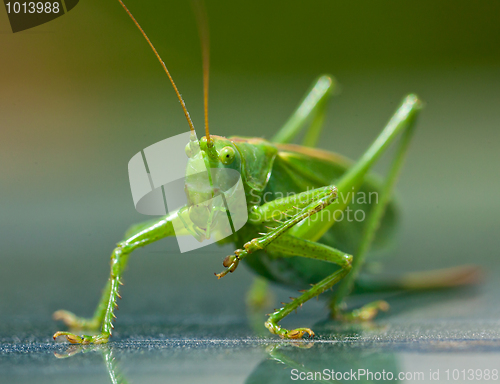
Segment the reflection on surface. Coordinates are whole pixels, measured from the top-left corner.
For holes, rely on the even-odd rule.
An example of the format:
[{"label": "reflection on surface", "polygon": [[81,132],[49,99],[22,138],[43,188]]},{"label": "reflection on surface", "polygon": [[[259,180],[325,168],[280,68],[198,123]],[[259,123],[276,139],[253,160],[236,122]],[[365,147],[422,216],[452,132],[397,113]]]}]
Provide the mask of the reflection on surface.
[{"label": "reflection on surface", "polygon": [[[281,341],[266,334],[259,336],[259,329],[253,329],[252,318],[230,315],[166,315],[148,316],[123,313],[110,344],[103,346],[72,346],[66,343],[53,343],[49,337],[57,325],[48,318],[44,323],[38,316],[27,319],[0,317],[0,382],[17,383],[107,383],[111,382],[156,383],[291,383],[296,376],[325,371],[348,372],[362,370],[367,373],[387,372],[409,374],[404,382],[428,382],[430,373],[439,375],[433,382],[449,382],[446,371],[460,375],[462,370],[474,370],[483,373],[487,370],[500,369],[500,321],[497,316],[498,300],[498,283],[490,279],[487,284],[479,288],[408,294],[385,297],[391,304],[391,310],[370,324],[340,324],[319,314],[312,305],[305,307],[289,321],[311,325],[319,337],[299,343]],[[260,317],[256,314],[254,319],[262,328],[262,311]],[[416,374],[424,374],[425,381],[415,379]],[[371,378],[364,376],[359,382],[371,382]],[[492,382],[477,378],[471,382]],[[277,291],[276,301],[283,295]]]},{"label": "reflection on surface", "polygon": [[[318,382],[330,382],[337,372],[343,375],[353,375],[357,377],[361,373],[357,381],[364,383],[369,383],[375,381],[362,377],[366,374],[382,372],[399,372],[395,353],[380,352],[377,348],[368,351],[341,344],[305,342],[296,341],[264,344],[256,348],[263,352],[264,358],[246,378],[245,383],[282,383],[299,379]],[[124,383],[128,382],[120,367],[120,363],[114,357],[114,348],[106,345],[96,346],[79,346],[69,346],[63,353],[56,352],[55,356],[60,359],[70,357],[79,353],[98,352],[102,354],[111,383]]]},{"label": "reflection on surface", "polygon": [[[260,336],[258,326],[254,330],[253,321],[262,327],[263,312],[247,318],[233,315],[148,315],[123,313],[110,344],[103,346],[72,346],[66,343],[52,343],[50,336],[57,326],[48,316],[45,322],[38,316],[24,319],[0,316],[0,382],[42,383],[100,383],[119,382],[142,383],[286,383],[300,381],[292,379],[299,375],[327,371],[346,372],[362,370],[367,373],[392,372],[395,376],[401,373],[412,375],[403,382],[428,382],[430,373],[439,375],[433,382],[450,382],[445,375],[460,375],[464,369],[482,372],[500,368],[500,321],[498,317],[498,283],[490,278],[483,286],[465,289],[384,296],[391,304],[391,311],[382,315],[371,324],[340,324],[319,313],[315,302],[301,310],[289,320],[297,324],[311,325],[319,337],[302,343],[284,342],[267,334]],[[415,379],[415,374],[424,375],[425,381]],[[371,378],[364,376],[359,382],[371,382]],[[477,378],[471,382],[492,382]],[[283,293],[278,292],[274,301],[279,300]],[[150,292],[140,291],[142,297]],[[206,300],[206,295],[197,299]]]},{"label": "reflection on surface", "polygon": [[[396,354],[388,352],[382,352],[378,349],[372,350],[362,350],[339,344],[316,344],[312,343],[301,345],[292,345],[289,343],[270,346],[266,350],[269,354],[269,359],[264,360],[251,374],[245,382],[250,383],[287,383],[293,381],[322,382],[330,382],[335,381],[340,382],[355,381],[362,383],[367,383],[385,380],[375,380],[376,373],[399,372]],[[370,377],[374,372],[374,380]]]},{"label": "reflection on surface", "polygon": [[54,353],[55,357],[61,359],[68,358],[75,355],[79,353],[84,353],[97,351],[101,352],[103,357],[106,368],[109,374],[110,381],[114,384],[121,383],[125,384],[127,381],[123,374],[121,372],[119,367],[113,354],[113,348],[106,345],[73,345],[69,347],[65,351],[61,353],[57,352]]},{"label": "reflection on surface", "polygon": [[[184,382],[251,383],[287,383],[299,381],[314,382],[351,382],[370,383],[390,381],[395,382],[429,382],[432,376],[434,382],[447,382],[453,374],[458,375],[464,370],[473,370],[475,375],[498,371],[499,344],[474,344],[451,342],[432,343],[415,347],[407,344],[389,346],[383,343],[359,343],[350,341],[280,342],[253,339],[236,341],[224,340],[201,343],[195,340],[156,342],[158,343],[143,342],[133,345],[71,346],[55,354],[58,359],[79,356],[81,370],[88,370],[88,381],[95,382],[95,366],[88,364],[91,357],[102,355],[101,365],[105,367],[108,375],[107,382],[115,383],[144,382],[180,383]],[[73,380],[66,374],[75,372],[69,367],[54,381]],[[99,376],[100,381],[105,382],[103,374]],[[475,382],[484,382],[477,376]]]}]

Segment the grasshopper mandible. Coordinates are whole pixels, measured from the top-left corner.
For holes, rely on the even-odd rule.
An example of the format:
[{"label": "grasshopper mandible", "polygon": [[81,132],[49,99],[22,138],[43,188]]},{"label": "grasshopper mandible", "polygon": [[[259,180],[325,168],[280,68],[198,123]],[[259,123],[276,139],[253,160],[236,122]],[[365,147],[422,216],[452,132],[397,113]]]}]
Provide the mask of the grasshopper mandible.
[{"label": "grasshopper mandible", "polygon": [[[227,138],[209,134],[208,122],[208,32],[202,19],[200,30],[203,45],[205,136],[199,142],[199,152],[191,157],[198,156],[210,169],[233,169],[241,174],[247,199],[248,221],[242,228],[223,242],[233,242],[238,249],[223,261],[224,271],[215,275],[220,278],[235,270],[242,259],[249,267],[267,280],[302,288],[301,294],[269,315],[265,325],[271,333],[287,339],[296,339],[315,335],[310,328],[285,329],[277,323],[308,300],[335,286],[335,290],[329,304],[333,317],[340,320],[370,320],[381,310],[387,310],[388,304],[384,301],[377,301],[350,312],[344,309],[344,300],[354,289],[360,287],[374,291],[385,288],[412,289],[443,287],[473,282],[475,278],[475,268],[463,266],[432,273],[413,274],[405,279],[386,281],[363,281],[359,274],[370,247],[379,246],[390,233],[396,218],[391,196],[413,134],[416,120],[423,104],[415,94],[407,95],[386,126],[358,161],[354,162],[336,154],[314,148],[319,137],[328,99],[336,85],[334,77],[326,75],[319,77],[294,113],[272,139],[233,137]],[[132,226],[112,253],[110,276],[99,304],[92,318],[88,319],[78,317],[68,311],[57,311],[53,316],[73,328],[101,330],[100,334],[79,336],[69,332],[57,332],[53,337],[65,336],[70,343],[94,344],[107,343],[112,332],[114,315],[121,277],[129,256],[134,250],[166,237],[175,235],[172,223],[179,213],[172,212],[160,219]],[[377,160],[398,137],[397,148],[388,173],[383,179],[368,174]],[[119,1],[148,42],[167,74],[181,104],[192,133],[194,128],[183,100],[167,68],[145,33],[123,3]],[[209,214],[218,207],[206,207],[197,211],[194,203],[184,208],[195,216]],[[202,194],[195,186],[186,184],[186,193],[192,202]],[[302,146],[289,144],[303,129],[307,129]],[[368,201],[354,200],[354,192],[376,197]],[[342,220],[348,210],[360,213],[356,220]],[[204,233],[208,230],[199,223],[197,233]]]}]

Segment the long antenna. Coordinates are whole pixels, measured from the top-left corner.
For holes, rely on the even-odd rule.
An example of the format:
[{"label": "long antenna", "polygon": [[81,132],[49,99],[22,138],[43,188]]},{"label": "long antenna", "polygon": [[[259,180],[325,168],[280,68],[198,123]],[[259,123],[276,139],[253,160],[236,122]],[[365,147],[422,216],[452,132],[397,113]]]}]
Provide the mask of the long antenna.
[{"label": "long antenna", "polygon": [[209,79],[209,37],[208,18],[204,0],[192,0],[191,3],[196,17],[202,50],[203,74],[204,105],[205,129],[207,144],[210,146],[211,141],[209,132],[208,113],[208,101]]},{"label": "long antenna", "polygon": [[191,131],[194,132],[194,126],[186,107],[185,103],[181,95],[178,90],[172,77],[165,64],[150,40],[144,31],[131,13],[122,1],[123,0],[118,0],[142,34],[149,44],[157,58],[160,62],[168,77],[171,83],[180,102]]}]

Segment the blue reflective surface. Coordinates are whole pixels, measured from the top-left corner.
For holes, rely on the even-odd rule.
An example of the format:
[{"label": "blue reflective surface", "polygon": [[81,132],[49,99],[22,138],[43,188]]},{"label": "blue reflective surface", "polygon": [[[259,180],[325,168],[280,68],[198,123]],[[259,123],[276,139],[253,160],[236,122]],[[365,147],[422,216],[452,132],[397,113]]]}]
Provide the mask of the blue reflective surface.
[{"label": "blue reflective surface", "polygon": [[147,316],[124,314],[120,316],[111,343],[101,346],[73,346],[66,343],[54,343],[49,334],[57,328],[54,323],[26,317],[12,318],[4,317],[1,325],[0,368],[2,382],[44,383],[72,382],[116,382],[207,383],[287,383],[316,375],[317,382],[327,382],[333,374],[354,375],[358,382],[384,382],[381,375],[401,382],[417,382],[423,376],[427,382],[432,374],[435,382],[449,382],[455,376],[462,382],[460,375],[472,375],[474,382],[492,382],[479,376],[500,368],[500,339],[499,302],[494,292],[498,291],[498,283],[491,281],[483,286],[449,291],[412,294],[394,294],[387,297],[392,306],[391,312],[381,315],[374,323],[344,325],[327,319],[317,306],[309,309],[323,320],[311,319],[310,314],[300,313],[290,322],[312,325],[319,338],[297,342],[285,342],[264,333],[245,317],[233,315],[207,316],[200,315],[172,316]]}]

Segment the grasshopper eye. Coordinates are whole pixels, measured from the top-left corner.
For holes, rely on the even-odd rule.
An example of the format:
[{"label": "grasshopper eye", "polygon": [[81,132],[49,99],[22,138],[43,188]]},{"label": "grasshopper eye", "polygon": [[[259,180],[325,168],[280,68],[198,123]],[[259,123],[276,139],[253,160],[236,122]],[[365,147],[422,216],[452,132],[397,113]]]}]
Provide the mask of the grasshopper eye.
[{"label": "grasshopper eye", "polygon": [[225,146],[219,153],[219,159],[223,164],[227,165],[232,163],[235,157],[235,152],[233,148],[229,146]]},{"label": "grasshopper eye", "polygon": [[185,152],[189,159],[190,158],[193,156],[193,152],[191,146],[191,145],[189,142],[185,147]]}]

